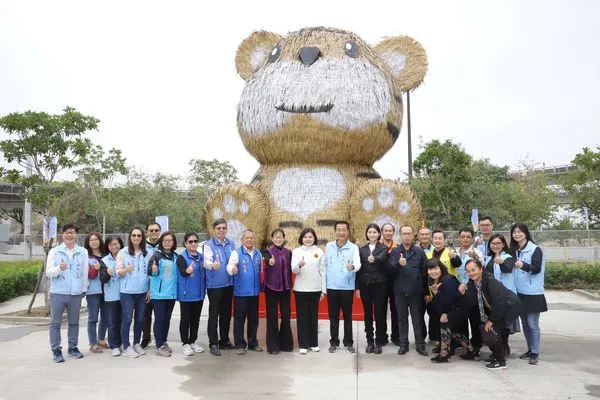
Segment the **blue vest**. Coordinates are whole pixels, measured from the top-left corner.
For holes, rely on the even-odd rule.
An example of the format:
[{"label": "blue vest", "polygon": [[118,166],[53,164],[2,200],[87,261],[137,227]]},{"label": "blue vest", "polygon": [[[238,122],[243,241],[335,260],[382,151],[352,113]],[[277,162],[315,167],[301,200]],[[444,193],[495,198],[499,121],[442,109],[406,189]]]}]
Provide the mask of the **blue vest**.
[{"label": "blue vest", "polygon": [[208,269],[205,265],[206,285],[207,288],[220,288],[230,286],[232,285],[232,277],[227,273],[226,268],[231,254],[235,249],[235,244],[226,237],[222,245],[216,238],[212,237],[203,245],[211,248],[213,255],[213,260],[216,260],[218,255],[220,262],[220,267],[218,270]]},{"label": "blue vest", "polygon": [[338,249],[336,242],[329,242],[326,247],[326,285],[327,289],[344,290],[355,290],[355,285],[356,271],[348,271],[346,268],[346,264],[349,259],[352,263],[354,259],[354,252],[358,252],[359,250],[357,246],[348,240],[345,245]]},{"label": "blue vest", "polygon": [[[98,273],[96,277],[92,279],[90,277],[89,282],[88,289],[86,292],[87,295],[97,294],[101,294],[102,292],[102,286],[99,275],[99,270]],[[89,255],[88,262],[88,268],[90,269],[94,268],[94,263],[95,263],[97,259],[94,255]]]},{"label": "blue vest", "polygon": [[261,280],[262,254],[255,248],[252,254],[248,253],[246,248],[242,246],[240,249],[235,250],[238,254],[238,273],[233,276],[233,292],[234,296],[259,296]]},{"label": "blue vest", "polygon": [[120,278],[120,292],[128,294],[136,294],[147,293],[149,286],[149,278],[147,274],[147,266],[151,256],[149,252],[145,257],[141,252],[136,255],[130,255],[127,246],[119,251],[123,261],[123,265],[126,269],[128,265],[132,265],[133,271]]},{"label": "blue vest", "polygon": [[106,302],[116,301],[120,301],[120,279],[116,271],[116,258],[109,254],[102,259],[107,268],[112,269],[112,275],[110,281],[104,284],[104,298]]},{"label": "blue vest", "polygon": [[[493,263],[493,273],[495,278],[503,283],[504,286],[516,294],[517,292],[515,281],[515,273],[517,270],[516,266],[511,273],[503,273],[500,268],[499,264]],[[512,257],[511,255],[503,251],[500,256],[503,261],[508,258]],[[487,255],[484,260],[484,265],[487,266],[491,259],[496,257]]]},{"label": "blue vest", "polygon": [[[537,295],[544,294],[544,283],[545,263],[542,255],[542,263],[540,272],[535,275],[517,268],[514,269],[516,290],[518,294],[531,295]],[[516,250],[516,257],[524,262],[530,264],[533,253],[538,246],[529,241],[523,250]]]},{"label": "blue vest", "polygon": [[84,279],[88,272],[88,257],[87,250],[80,246],[76,245],[73,254],[69,256],[69,251],[65,248],[64,244],[57,246],[54,255],[54,265],[59,266],[63,261],[68,264],[67,269],[63,271],[57,276],[51,279],[50,293],[70,295],[81,295],[83,292]]},{"label": "blue vest", "polygon": [[[150,276],[150,298],[153,300],[174,300],[177,296],[177,281],[179,273],[176,263],[177,253],[173,252],[173,259],[172,260],[166,257],[159,249],[154,252],[154,259],[151,259],[150,264],[148,267],[148,273]],[[153,260],[157,260],[158,271],[155,274],[151,269],[151,264]]]},{"label": "blue vest", "polygon": [[193,270],[192,275],[188,276],[184,276],[179,273],[178,279],[177,296],[177,300],[181,302],[192,302],[204,300],[206,291],[206,283],[203,254],[198,251],[196,260],[190,255],[187,249],[178,257],[184,259],[187,266],[192,264]]}]

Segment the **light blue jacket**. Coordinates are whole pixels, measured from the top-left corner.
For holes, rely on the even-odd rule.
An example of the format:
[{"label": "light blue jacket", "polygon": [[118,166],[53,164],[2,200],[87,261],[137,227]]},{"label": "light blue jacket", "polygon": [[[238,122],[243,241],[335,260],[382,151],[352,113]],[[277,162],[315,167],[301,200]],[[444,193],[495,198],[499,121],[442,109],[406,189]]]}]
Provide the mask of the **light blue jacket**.
[{"label": "light blue jacket", "polygon": [[[516,268],[514,269],[516,290],[518,294],[531,295],[537,295],[544,294],[544,284],[545,264],[543,254],[542,255],[541,269],[538,273],[534,274],[528,271],[529,268],[526,266],[522,269]],[[530,266],[534,251],[539,247],[530,241],[529,241],[524,248],[516,251],[516,258],[521,260]]]},{"label": "light blue jacket", "polygon": [[[98,272],[95,278],[90,278],[88,273],[88,278],[89,282],[88,289],[86,292],[86,295],[102,294],[102,284],[100,280],[100,276]],[[89,255],[88,262],[88,270],[94,268],[95,261],[99,259],[94,256]]]},{"label": "light blue jacket", "polygon": [[[468,249],[461,257],[460,252],[461,248],[457,247],[455,250],[457,255],[461,258],[461,265],[456,269],[457,275],[459,282],[466,285],[469,281],[468,275],[466,269],[466,263],[473,258],[469,256]],[[479,250],[479,248],[474,248],[474,249],[478,256],[481,261],[484,257]]]},{"label": "light blue jacket", "polygon": [[[174,300],[177,296],[177,281],[179,273],[176,264],[177,253],[173,252],[170,258],[164,253],[157,249],[154,253],[150,260],[147,268],[148,274],[150,277],[150,296],[151,300]],[[156,263],[158,271],[153,273],[152,269],[152,265],[155,261]]]},{"label": "light blue jacket", "polygon": [[[88,251],[81,246],[75,245],[74,251],[70,253],[63,243],[49,250],[46,273],[50,279],[50,293],[69,295],[80,295],[87,290],[88,282]],[[64,271],[60,270],[61,261],[69,264]]]},{"label": "light blue jacket", "polygon": [[119,251],[118,257],[122,259],[124,269],[129,265],[133,266],[133,271],[124,275],[124,276],[120,278],[120,293],[135,294],[147,293],[149,286],[149,278],[147,274],[147,265],[152,255],[148,252],[145,257],[141,251],[135,255],[129,254],[127,246]]},{"label": "light blue jacket", "polygon": [[[326,285],[327,289],[344,290],[354,290],[355,286],[356,272],[360,269],[361,265],[359,251],[358,247],[354,243],[347,241],[342,247],[338,248],[336,241],[326,244],[325,255]],[[354,269],[350,271],[347,270],[346,265],[348,261],[351,261]]]},{"label": "light blue jacket", "polygon": [[104,300],[108,302],[116,301],[120,301],[120,279],[116,271],[116,258],[109,254],[102,259],[107,268],[107,269],[111,269],[112,273],[111,278],[108,282],[104,284]]},{"label": "light blue jacket", "polygon": [[[509,273],[505,273],[501,271],[500,265],[493,262],[493,270],[494,278],[502,282],[504,286],[516,294],[517,293],[515,281],[515,273],[514,273],[517,269],[513,267],[513,272]],[[506,252],[503,251],[500,255],[500,257],[503,261],[509,258],[512,258],[512,256]],[[491,259],[496,257],[487,255],[484,260],[484,266],[486,266],[490,263]]]}]

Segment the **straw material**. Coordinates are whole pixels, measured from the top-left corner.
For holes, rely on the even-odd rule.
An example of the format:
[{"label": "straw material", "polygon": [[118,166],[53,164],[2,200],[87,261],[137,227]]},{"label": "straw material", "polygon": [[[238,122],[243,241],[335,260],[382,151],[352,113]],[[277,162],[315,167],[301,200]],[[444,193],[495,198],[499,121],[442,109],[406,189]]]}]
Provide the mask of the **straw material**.
[{"label": "straw material", "polygon": [[257,31],[252,34],[241,43],[237,51],[235,61],[238,74],[245,80],[246,80],[262,65],[273,48],[279,41],[280,37],[274,33],[263,31]]},{"label": "straw material", "polygon": [[[407,36],[396,37],[388,38],[378,44],[374,49],[381,55],[386,55],[386,58],[393,62],[396,59],[399,63],[399,67],[403,65],[399,74],[394,74],[394,80],[396,84],[402,92],[415,89],[422,83],[428,68],[428,64],[426,52],[420,43],[413,39]],[[400,57],[394,57],[394,55],[400,55]],[[400,62],[403,58],[404,62]]]},{"label": "straw material", "polygon": [[235,241],[237,247],[241,244],[241,237],[244,230],[248,228],[255,232],[255,246],[261,247],[266,236],[268,210],[268,206],[263,195],[256,187],[249,185],[232,183],[222,186],[212,193],[206,205],[207,232],[212,232],[212,222],[218,218],[226,218],[228,225],[227,237]]}]

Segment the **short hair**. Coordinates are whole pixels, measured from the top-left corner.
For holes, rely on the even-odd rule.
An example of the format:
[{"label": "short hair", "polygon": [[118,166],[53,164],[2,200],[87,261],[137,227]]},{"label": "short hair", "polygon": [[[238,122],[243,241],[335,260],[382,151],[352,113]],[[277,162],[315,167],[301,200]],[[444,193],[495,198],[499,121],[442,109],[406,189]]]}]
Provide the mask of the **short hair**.
[{"label": "short hair", "polygon": [[271,238],[273,238],[277,233],[281,233],[284,238],[286,237],[284,230],[280,228],[275,228],[271,233]]},{"label": "short hair", "polygon": [[91,257],[92,253],[92,250],[89,244],[90,240],[94,235],[99,241],[99,250],[103,257],[107,253],[106,249],[102,240],[102,235],[98,232],[93,232],[89,234],[85,237],[84,243],[84,247],[88,252],[88,253]]},{"label": "short hair", "polygon": [[304,237],[307,233],[311,233],[312,234],[314,238],[314,243],[312,244],[316,245],[318,241],[318,239],[316,233],[313,228],[305,228],[300,232],[298,240],[299,245],[303,245],[303,241],[302,243]]},{"label": "short hair", "polygon": [[470,227],[465,226],[465,227],[460,228],[460,230],[458,232],[459,237],[461,233],[466,232],[467,232],[471,234],[471,236],[474,236],[474,230]]},{"label": "short hair", "polygon": [[395,227],[392,223],[388,222],[384,223],[381,227],[382,232],[384,228],[387,225],[391,226],[392,228],[393,233],[395,233],[396,228]]},{"label": "short hair", "polygon": [[339,220],[334,223],[334,230],[336,230],[339,224],[340,225],[346,225],[347,229],[350,230],[350,226],[348,222],[344,220]]},{"label": "short hair", "polygon": [[254,237],[255,236],[255,232],[251,229],[244,229],[244,231],[242,233],[241,238],[243,239],[247,233],[252,233]]},{"label": "short hair", "polygon": [[435,229],[432,233],[432,237],[437,233],[441,233],[443,236],[445,240],[445,232],[443,230],[439,229]]},{"label": "short hair", "polygon": [[491,242],[495,239],[500,239],[503,244],[504,248],[503,251],[504,251],[512,255],[511,250],[504,236],[505,235],[499,234],[501,233],[498,233],[491,235],[488,242],[488,256],[495,256],[495,254],[491,247]]},{"label": "short hair", "polygon": [[73,223],[67,223],[62,226],[62,230],[61,232],[63,233],[70,229],[74,229],[77,234],[79,231],[79,230],[78,226]]},{"label": "short hair", "polygon": [[381,230],[379,226],[375,223],[370,223],[366,228],[365,233],[365,237],[367,240],[367,241],[369,240],[367,234],[368,230],[372,228],[373,229],[374,229],[378,232],[378,236],[377,240],[380,240],[381,238]]},{"label": "short hair", "polygon": [[194,231],[189,231],[185,233],[184,238],[184,244],[191,236],[195,236],[198,240],[198,236],[197,233]]},{"label": "short hair", "polygon": [[146,226],[146,230],[148,230],[150,226],[155,225],[157,225],[159,228],[159,230],[162,230],[162,228],[160,224],[157,222],[153,221],[149,223]]},{"label": "short hair", "polygon": [[423,226],[419,228],[417,232],[418,233],[420,233],[423,229],[427,229],[431,234],[431,229],[425,226]]},{"label": "short hair", "polygon": [[465,265],[465,268],[469,266],[469,264],[476,264],[476,265],[479,269],[483,269],[483,266],[481,262],[477,259],[472,258],[467,261]]},{"label": "short hair", "polygon": [[161,234],[158,240],[158,247],[160,251],[164,250],[163,244],[163,240],[164,240],[166,236],[171,236],[171,237],[173,241],[173,245],[171,249],[171,251],[175,251],[177,248],[177,240],[175,234],[171,231],[165,231],[165,232]]},{"label": "short hair", "polygon": [[429,259],[426,264],[426,268],[427,270],[432,269],[439,267],[441,271],[441,278],[444,276],[449,274],[447,268],[444,263],[439,260],[440,259],[432,258],[434,259]]},{"label": "short hair", "polygon": [[493,221],[491,217],[489,216],[483,216],[479,218],[479,222],[481,223],[481,221],[488,220],[489,220],[492,225],[493,223]]},{"label": "short hair", "polygon": [[217,227],[216,226],[223,224],[227,225],[227,221],[223,218],[219,218],[213,221],[212,226],[213,229]]}]

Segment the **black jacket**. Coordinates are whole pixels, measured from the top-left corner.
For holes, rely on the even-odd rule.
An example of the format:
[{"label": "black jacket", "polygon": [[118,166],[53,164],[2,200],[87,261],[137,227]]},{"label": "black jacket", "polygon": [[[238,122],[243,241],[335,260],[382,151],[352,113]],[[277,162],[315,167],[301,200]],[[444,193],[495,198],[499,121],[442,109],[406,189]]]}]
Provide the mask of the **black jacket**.
[{"label": "black jacket", "polygon": [[368,242],[366,245],[359,248],[359,254],[361,263],[361,267],[357,274],[357,288],[359,289],[363,286],[375,283],[385,283],[387,280],[387,269],[388,247],[378,242],[372,253],[375,259],[373,263],[368,263],[368,258],[371,253]]},{"label": "black jacket", "polygon": [[[407,296],[424,296],[427,290],[427,281],[425,277],[427,258],[425,252],[418,246],[413,245],[410,249],[406,250],[402,244],[392,250],[388,257],[388,269],[394,278],[394,293]],[[404,266],[399,265],[400,253],[407,259],[407,264]]]},{"label": "black jacket", "polygon": [[[482,278],[482,283],[481,288],[485,302],[484,302],[488,319],[493,322],[503,322],[504,326],[509,327],[513,324],[520,314],[522,309],[522,303],[517,295],[503,285],[503,283],[495,279],[491,274],[484,272]],[[467,291],[465,294],[476,307],[478,307],[477,292],[474,282],[470,280],[467,286]]]}]

